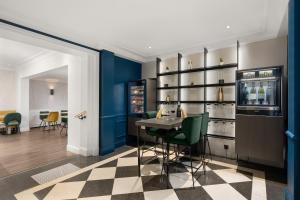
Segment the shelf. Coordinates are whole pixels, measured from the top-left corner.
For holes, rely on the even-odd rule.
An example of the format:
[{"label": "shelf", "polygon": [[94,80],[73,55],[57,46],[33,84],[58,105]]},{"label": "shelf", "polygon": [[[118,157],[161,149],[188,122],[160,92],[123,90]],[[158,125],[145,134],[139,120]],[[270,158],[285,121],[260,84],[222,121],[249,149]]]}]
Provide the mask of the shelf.
[{"label": "shelf", "polygon": [[170,89],[168,90],[174,89],[178,89],[178,87],[176,86],[172,86],[168,87],[157,87],[158,90],[167,90]]},{"label": "shelf", "polygon": [[180,101],[180,103],[193,104],[203,104],[206,102],[204,101]]},{"label": "shelf", "polygon": [[207,137],[219,138],[220,139],[235,140],[235,137],[221,135],[209,134],[207,134]]},{"label": "shelf", "polygon": [[188,85],[180,86],[177,88],[195,88],[210,87],[216,87],[231,86],[235,86],[235,82],[231,82],[233,83],[216,84],[206,84],[192,85]]},{"label": "shelf", "polygon": [[235,104],[235,101],[225,101],[221,102],[215,101],[206,101],[207,104]]},{"label": "shelf", "polygon": [[221,65],[209,66],[204,69],[206,70],[215,70],[222,69],[233,68],[237,68],[238,66],[238,64],[236,63],[232,63],[228,64]]},{"label": "shelf", "polygon": [[230,82],[232,83],[228,83],[218,84],[220,83],[212,84],[207,84],[204,86],[209,87],[217,87],[230,86],[234,86],[237,84],[234,82]]},{"label": "shelf", "polygon": [[218,118],[210,117],[210,120],[217,121],[235,121],[235,119],[225,118]]},{"label": "shelf", "polygon": [[158,73],[157,76],[162,76],[173,75],[178,74],[178,71],[172,71],[170,72]]},{"label": "shelf", "polygon": [[189,85],[179,86],[179,88],[198,88],[205,87],[205,85],[201,84],[199,85]]},{"label": "shelf", "polygon": [[164,101],[157,101],[158,104],[176,104],[179,102],[177,101],[168,101],[170,102]]},{"label": "shelf", "polygon": [[205,68],[193,68],[195,69],[191,69],[179,71],[180,75],[182,73],[187,73],[198,72],[205,71]]}]

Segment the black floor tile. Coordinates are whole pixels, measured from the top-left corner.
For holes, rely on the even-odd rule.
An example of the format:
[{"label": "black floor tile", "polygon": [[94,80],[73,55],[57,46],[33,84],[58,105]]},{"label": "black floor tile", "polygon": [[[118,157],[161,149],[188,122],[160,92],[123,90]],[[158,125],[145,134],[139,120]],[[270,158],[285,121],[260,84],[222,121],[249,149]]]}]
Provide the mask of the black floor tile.
[{"label": "black floor tile", "polygon": [[188,171],[185,166],[181,163],[170,163],[169,166],[169,173],[183,173],[188,172]]},{"label": "black floor tile", "polygon": [[103,168],[112,167],[116,167],[117,165],[118,160],[116,159],[103,165],[101,165],[98,167],[96,168]]},{"label": "black floor tile", "polygon": [[230,185],[241,194],[246,198],[246,199],[251,200],[252,188],[252,181],[248,181],[250,182],[245,182],[231,183]]},{"label": "black floor tile", "polygon": [[122,167],[117,167],[116,172],[115,178],[116,176],[116,178],[129,177],[134,177],[138,176],[138,166],[126,166]]},{"label": "black floor tile", "polygon": [[33,194],[40,200],[41,200],[45,198],[47,194],[51,191],[54,186],[55,185],[48,187]]},{"label": "black floor tile", "polygon": [[111,197],[111,200],[144,200],[144,195],[141,191],[140,193],[132,193],[128,194],[114,195]]},{"label": "black floor tile", "polygon": [[211,163],[207,163],[207,165],[210,169],[215,170],[226,169],[230,169],[227,167],[223,166]]},{"label": "black floor tile", "polygon": [[159,159],[155,156],[149,156],[151,157],[148,156],[146,157],[142,157],[141,162],[143,165],[148,164],[160,164],[160,163]]},{"label": "black floor tile", "polygon": [[171,189],[172,187],[166,175],[158,175],[154,176],[143,176],[142,179],[143,187],[144,191],[152,191],[156,190]]},{"label": "black floor tile", "polygon": [[106,180],[102,180],[90,181],[86,182],[79,196],[79,198],[87,197],[102,196],[107,195],[111,195],[113,187],[113,183],[114,181],[113,179],[110,179]]},{"label": "black floor tile", "polygon": [[88,178],[92,170],[90,170],[88,171],[83,173],[70,178],[63,181],[64,182],[69,182],[82,181],[86,181]]},{"label": "black floor tile", "polygon": [[202,172],[197,172],[194,177],[198,179],[197,180],[200,184],[200,185],[204,186],[202,185],[207,185],[220,184],[227,183],[215,173],[212,171],[206,171],[206,174],[205,174]]},{"label": "black floor tile", "polygon": [[189,188],[175,189],[175,191],[179,199],[180,200],[194,200],[198,199],[205,200],[212,200],[212,199],[205,190],[201,187],[196,187],[194,188]]}]

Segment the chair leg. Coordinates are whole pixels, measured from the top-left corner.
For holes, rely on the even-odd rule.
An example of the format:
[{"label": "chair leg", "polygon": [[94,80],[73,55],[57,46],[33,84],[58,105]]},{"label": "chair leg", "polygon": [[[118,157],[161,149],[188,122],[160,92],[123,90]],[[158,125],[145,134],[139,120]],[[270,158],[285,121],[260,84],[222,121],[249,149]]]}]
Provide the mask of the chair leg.
[{"label": "chair leg", "polygon": [[205,140],[207,141],[209,152],[210,159],[212,160],[212,156],[211,151],[210,144],[207,136],[205,136],[206,139]]},{"label": "chair leg", "polygon": [[62,132],[64,128],[65,127],[62,127],[60,133],[61,137],[62,136]]},{"label": "chair leg", "polygon": [[169,178],[169,151],[170,145],[171,144],[167,143],[167,151],[166,154],[167,152],[166,162],[167,174],[168,180]]},{"label": "chair leg", "polygon": [[193,189],[194,187],[194,179],[193,166],[192,157],[192,153],[191,152],[192,146],[190,146],[189,149],[190,158],[191,172],[193,184]]}]

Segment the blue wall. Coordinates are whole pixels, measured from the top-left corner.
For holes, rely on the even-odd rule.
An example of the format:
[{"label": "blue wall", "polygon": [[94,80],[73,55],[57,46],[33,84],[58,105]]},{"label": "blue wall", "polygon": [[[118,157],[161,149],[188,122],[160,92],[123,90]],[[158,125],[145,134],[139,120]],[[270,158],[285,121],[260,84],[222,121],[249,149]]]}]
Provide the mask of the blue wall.
[{"label": "blue wall", "polygon": [[288,108],[288,129],[287,133],[288,139],[288,186],[286,190],[286,196],[285,194],[287,200],[300,200],[300,135],[300,95],[299,91],[300,83],[299,74],[300,76],[300,39],[299,41],[300,33],[300,16],[300,5],[299,0],[290,0],[289,5],[289,21],[288,44]]},{"label": "blue wall", "polygon": [[100,154],[103,155],[114,151],[115,148],[123,145],[126,143],[127,127],[127,82],[131,80],[136,80],[141,79],[141,64],[139,63],[115,56],[112,52],[104,51],[100,52],[100,66],[101,86],[100,92],[101,96],[100,125]]}]

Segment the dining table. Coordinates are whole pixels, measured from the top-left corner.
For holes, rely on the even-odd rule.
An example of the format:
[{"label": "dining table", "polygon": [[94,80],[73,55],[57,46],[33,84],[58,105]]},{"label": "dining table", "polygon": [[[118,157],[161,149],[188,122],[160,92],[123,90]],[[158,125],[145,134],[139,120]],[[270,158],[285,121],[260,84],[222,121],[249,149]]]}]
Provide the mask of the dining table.
[{"label": "dining table", "polygon": [[[181,117],[171,116],[167,116],[165,117],[157,118],[145,119],[134,122],[137,127],[137,141],[138,161],[138,175],[141,176],[141,166],[140,147],[140,137],[141,127],[150,128],[157,128],[163,130],[165,130],[166,135],[167,134],[169,130],[180,127],[182,123],[183,119]],[[169,170],[168,164],[169,160],[169,152],[167,152],[166,160],[167,166],[167,177],[169,174],[168,172]]]}]

